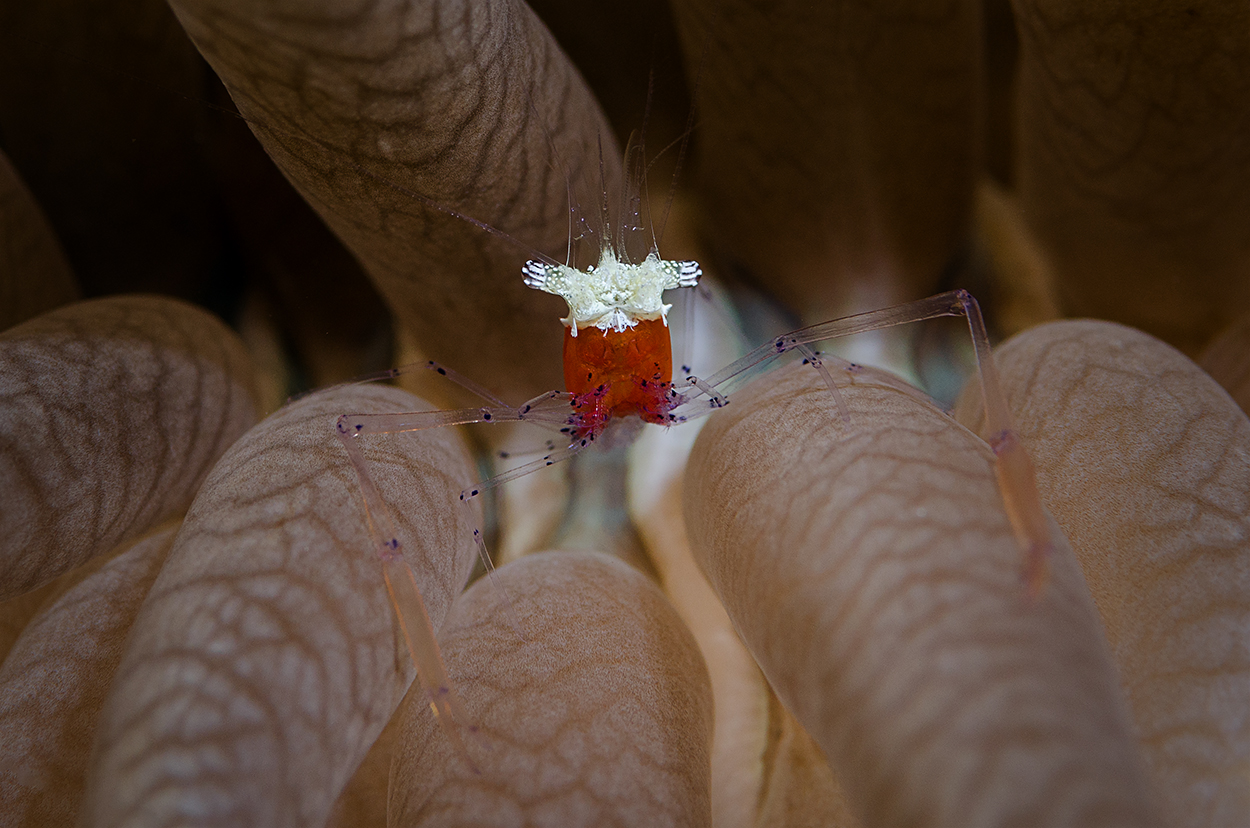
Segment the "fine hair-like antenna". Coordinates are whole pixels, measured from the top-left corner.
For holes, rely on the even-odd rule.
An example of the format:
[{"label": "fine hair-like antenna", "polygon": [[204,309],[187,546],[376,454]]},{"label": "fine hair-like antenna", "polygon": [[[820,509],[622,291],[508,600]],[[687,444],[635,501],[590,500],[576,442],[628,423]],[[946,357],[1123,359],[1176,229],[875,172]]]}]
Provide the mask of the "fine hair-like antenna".
[{"label": "fine hair-like antenna", "polygon": [[531,115],[542,130],[549,150],[548,167],[561,176],[565,184],[566,196],[566,205],[568,212],[568,233],[566,245],[566,255],[565,266],[571,266],[573,262],[574,245],[573,218],[575,207],[572,184],[567,168],[563,164],[562,155],[557,148],[553,135],[547,125],[541,117],[534,102],[532,90],[527,90],[527,99]]},{"label": "fine hair-like antenna", "polygon": [[694,81],[691,86],[690,99],[691,103],[685,130],[680,137],[680,145],[677,158],[658,229],[655,242],[657,250],[662,237],[675,199],[677,185],[687,152],[690,138],[695,126],[698,96],[704,71],[710,51],[712,36],[719,14],[717,10],[708,26]]}]

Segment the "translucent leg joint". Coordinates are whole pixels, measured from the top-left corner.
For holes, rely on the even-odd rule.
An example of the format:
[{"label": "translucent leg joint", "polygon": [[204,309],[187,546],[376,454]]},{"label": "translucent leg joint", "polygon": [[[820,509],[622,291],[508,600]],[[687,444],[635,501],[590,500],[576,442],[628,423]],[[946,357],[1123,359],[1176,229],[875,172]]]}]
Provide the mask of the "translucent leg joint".
[{"label": "translucent leg joint", "polygon": [[729,403],[729,399],[720,393],[711,385],[705,381],[693,375],[687,378],[687,382],[709,397],[709,405],[713,408],[721,408],[725,406]]},{"label": "translucent leg joint", "polygon": [[818,373],[824,381],[834,401],[837,410],[844,424],[849,427],[851,420],[849,411],[841,394],[824,364],[819,354],[808,345],[801,343],[796,343],[793,347],[798,350],[803,356],[805,363],[811,365]]}]

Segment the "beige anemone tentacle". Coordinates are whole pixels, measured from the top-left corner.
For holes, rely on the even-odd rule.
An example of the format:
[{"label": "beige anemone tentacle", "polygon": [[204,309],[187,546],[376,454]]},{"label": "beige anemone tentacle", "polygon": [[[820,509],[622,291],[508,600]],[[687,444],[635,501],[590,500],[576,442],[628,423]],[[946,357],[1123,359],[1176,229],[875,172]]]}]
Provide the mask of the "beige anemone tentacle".
[{"label": "beige anemone tentacle", "polygon": [[1217,336],[1204,351],[1198,364],[1228,392],[1244,411],[1250,412],[1250,314],[1240,319]]},{"label": "beige anemone tentacle", "polygon": [[639,826],[709,826],[709,747],[712,723],[711,695],[706,669],[694,640],[659,589],[639,572],[612,558],[592,553],[548,552],[528,556],[497,571],[497,581],[510,597],[526,637],[521,641],[500,605],[501,595],[482,580],[454,604],[442,636],[450,671],[464,688],[466,705],[481,711],[480,738],[469,744],[478,774],[435,737],[437,730],[420,698],[408,699],[401,723],[401,741],[393,764],[390,824],[400,826],[432,825]]},{"label": "beige anemone tentacle", "polygon": [[129,295],[79,303],[45,314],[0,334],[0,489],[7,499],[0,513],[0,598],[25,592],[184,511],[215,461],[257,419],[255,382],[250,361],[236,335],[209,313],[176,300]]},{"label": "beige anemone tentacle", "polygon": [[[434,154],[427,143],[406,143],[407,135],[401,133],[416,118],[409,118],[407,111],[399,114],[377,111],[382,107],[377,103],[395,100],[389,97],[386,85],[393,77],[388,70],[373,72],[384,60],[380,56],[386,49],[371,44],[372,38],[379,35],[391,44],[402,41],[410,32],[394,27],[365,23],[363,18],[337,19],[332,24],[312,30],[306,25],[316,17],[301,13],[289,16],[279,23],[260,32],[242,26],[230,32],[251,31],[236,42],[227,42],[226,46],[245,44],[251,53],[274,61],[275,75],[267,76],[260,67],[246,66],[243,80],[231,80],[237,91],[239,88],[266,86],[265,93],[281,88],[282,83],[267,84],[278,76],[283,81],[293,80],[298,93],[284,98],[282,94],[274,105],[276,108],[250,110],[250,117],[258,122],[258,131],[267,133],[277,153],[296,157],[289,166],[313,172],[313,182],[304,186],[323,207],[341,192],[346,196],[340,201],[365,204],[363,216],[341,220],[344,225],[365,224],[370,230],[396,228],[388,242],[406,250],[420,247],[431,239],[435,245],[434,251],[427,259],[432,265],[413,265],[419,270],[418,279],[425,278],[421,273],[429,275],[429,284],[438,289],[462,289],[457,275],[433,269],[442,266],[442,262],[471,261],[475,265],[485,258],[494,258],[487,248],[493,248],[494,242],[484,242],[484,231],[462,224],[441,214],[427,214],[403,193],[362,174],[358,166],[379,172],[389,180],[395,168],[378,138],[387,139],[396,159],[411,147],[411,154]],[[436,71],[426,76],[433,79],[433,87],[414,82],[409,88],[420,90],[436,116],[447,112],[457,114],[455,95],[442,93],[456,89],[475,89],[474,83],[488,75],[475,73],[480,69],[489,74],[491,81],[507,81],[514,103],[519,90],[541,90],[535,107],[542,110],[541,116],[527,115],[528,102],[520,108],[484,109],[474,124],[482,128],[472,130],[468,154],[472,163],[439,165],[438,162],[463,157],[454,153],[459,147],[445,140],[434,148],[447,149],[449,155],[442,155],[425,167],[433,171],[427,180],[432,182],[429,194],[439,198],[442,202],[507,229],[524,242],[559,254],[565,240],[565,226],[563,211],[563,176],[555,173],[541,175],[546,160],[534,160],[546,157],[534,145],[544,145],[547,142],[539,122],[562,148],[567,143],[586,144],[585,138],[567,138],[564,118],[581,115],[587,108],[578,101],[584,101],[579,92],[563,97],[559,78],[567,78],[567,69],[553,69],[556,81],[536,81],[535,76],[523,72],[496,71],[500,63],[489,63],[492,56],[506,62],[517,57],[504,46],[511,42],[530,44],[531,23],[507,30],[510,33],[501,35],[491,28],[474,28],[481,20],[483,6],[464,7],[478,10],[462,18],[444,17],[438,21],[439,47],[460,60],[441,64],[437,68],[447,68],[447,72]],[[456,364],[493,390],[510,395],[513,390],[537,386],[538,391],[555,385],[551,380],[559,360],[551,353],[544,357],[530,356],[531,348],[538,349],[539,339],[544,335],[540,329],[563,312],[557,300],[548,300],[548,304],[535,306],[510,305],[514,298],[509,293],[515,286],[509,280],[516,278],[520,261],[526,257],[524,252],[516,252],[516,264],[500,268],[500,289],[485,279],[471,283],[468,293],[437,299],[428,307],[428,313],[435,321],[431,329],[438,334],[430,338],[439,345],[459,349],[453,353],[466,353],[465,362],[455,358],[451,353],[432,352],[428,354]],[[1208,25],[1212,17],[1208,12],[1219,11],[1214,4],[1189,5],[1199,13],[1198,23],[1155,27],[1154,22],[1133,16],[1134,25],[1125,28],[1121,23],[1142,6],[1128,4],[1113,9],[1107,26],[1091,32],[1088,26],[1078,25],[1067,30],[1078,36],[1084,34],[1118,36],[1122,34],[1131,47],[1159,47],[1156,51],[1109,52],[1101,47],[1100,41],[1094,43],[1099,48],[1045,51],[1046,66],[1057,71],[1074,70],[1081,78],[1094,78],[1098,82],[1114,79],[1119,58],[1149,61],[1158,56],[1185,50],[1197,43],[1200,47],[1212,31],[1231,38],[1232,53],[1238,54],[1245,27],[1219,24],[1218,16],[1214,18],[1216,25]],[[1183,196],[1174,200],[1178,203],[1211,207],[1211,215],[1217,219],[1213,233],[1224,232],[1228,229],[1220,223],[1224,217],[1234,225],[1241,226],[1238,196],[1233,192],[1240,184],[1237,170],[1246,165],[1220,163],[1204,166],[1189,151],[1207,146],[1236,150],[1236,143],[1210,142],[1211,136],[1236,135],[1241,126],[1234,116],[1217,125],[1203,119],[1174,119],[1184,150],[1165,156],[1181,164],[1194,164],[1193,169],[1201,171],[1211,170],[1211,175],[1179,176],[1175,182],[1180,189],[1162,188],[1149,194],[1149,198],[1133,203],[1134,208],[1158,207],[1163,219],[1184,217],[1184,212],[1168,213],[1167,197]],[[713,204],[713,208],[738,212],[746,225],[760,226],[774,220],[775,209],[799,208],[790,215],[790,221],[778,220],[778,234],[763,239],[784,253],[803,256],[806,248],[795,238],[789,236],[790,228],[803,229],[803,221],[809,216],[821,216],[824,207],[819,197],[853,200],[857,192],[850,188],[801,197],[809,183],[822,181],[823,167],[812,170],[811,159],[823,157],[824,144],[808,145],[800,153],[767,152],[746,160],[733,169],[733,176],[747,179],[771,179],[778,163],[808,170],[814,173],[799,181],[796,189],[777,190],[779,204],[764,209],[765,202],[753,202],[742,198],[741,203]],[[937,224],[960,224],[966,220],[966,189],[971,184],[956,181],[957,187],[941,187],[944,177],[918,173],[910,176],[898,176],[903,195],[919,208],[931,205],[923,212],[923,219]],[[108,165],[116,154],[111,147],[103,147],[97,143],[94,130],[45,128],[41,121],[39,131],[55,133],[57,166],[69,170]],[[317,44],[326,45],[336,41],[318,39],[331,37],[329,29],[338,29],[333,35],[344,34],[350,42],[345,47],[329,46],[323,54],[330,56],[330,62],[360,69],[359,75],[350,76],[346,82],[341,74],[318,75],[315,71],[302,76],[277,60],[288,56],[285,49],[297,39],[307,42],[311,37]],[[1114,117],[1103,117],[1101,109],[1080,106],[1080,101],[1055,98],[1053,112],[1061,126],[1072,127],[1070,135],[1114,140],[1124,136],[1120,129],[1126,121]],[[1099,257],[1109,250],[1116,269],[1123,267],[1132,272],[1135,265],[1130,263],[1141,251],[1124,245],[1118,235],[1100,230],[1102,219],[1099,219],[1098,205],[1090,208],[1095,220],[1086,223],[1079,210],[1071,214],[1079,219],[1073,226],[1088,233],[1077,238],[1087,252]],[[701,29],[697,25],[687,33],[692,66],[696,66],[709,29],[716,38],[718,25],[722,27],[720,35],[733,32],[733,38],[725,38],[727,42],[750,37],[767,38],[772,32],[767,19],[745,15],[748,22],[763,20],[763,23],[754,26],[729,25],[730,14],[723,16],[720,24],[710,23]],[[767,119],[749,118],[751,98],[725,97],[726,127],[732,132],[755,134],[756,130],[767,130],[776,125]],[[785,107],[793,103],[787,98],[798,92],[807,92],[800,83],[780,71],[763,77],[775,83],[761,92],[760,108]],[[296,113],[316,120],[322,112],[335,134],[346,134],[348,146],[335,145],[333,152],[317,155],[319,145],[314,141],[311,148],[305,138],[313,133],[314,127],[295,121]],[[903,143],[909,140],[927,143],[931,136],[948,137],[946,130],[968,130],[960,116],[960,124],[930,123],[935,128],[927,131],[925,126],[889,136],[883,147],[895,146],[892,141]],[[1177,101],[1184,104],[1186,94],[1231,88],[1228,85],[1205,85],[1207,77],[1200,72],[1177,72],[1172,79],[1182,94]],[[1117,287],[1107,289],[1113,304],[1127,307],[1144,300],[1153,291],[1143,289],[1140,282],[1127,283],[1121,279]],[[742,58],[737,65],[727,69],[740,69],[744,75],[753,76],[757,67],[767,68],[775,58],[767,49],[746,49],[737,54]],[[808,268],[796,282],[815,296],[827,291],[827,283],[831,281],[827,267]],[[1228,251],[1228,245],[1212,244],[1191,254],[1177,254],[1184,263],[1199,262],[1193,266],[1200,270]],[[1066,185],[1080,170],[1075,172],[1062,166],[1049,167],[1041,174],[1045,184],[1053,184],[1055,189]],[[800,126],[818,125],[827,117],[832,120],[823,101],[798,109],[805,120]],[[1027,111],[1020,128],[1026,131],[1034,130],[1032,135],[1024,135],[1026,143],[1036,139],[1049,122]],[[950,170],[966,170],[973,165],[964,161],[975,156],[969,147],[954,146]],[[143,118],[124,117],[126,140],[130,141],[132,134],[150,135],[151,129]],[[142,97],[154,99],[153,120],[169,126],[163,110],[168,97],[144,89]],[[377,90],[368,80],[382,78],[383,96],[371,98],[372,107],[361,100],[349,97],[351,92]],[[132,191],[114,184],[103,188],[110,205],[119,206]],[[518,204],[535,185],[546,194],[540,200],[544,206],[536,211]],[[91,147],[75,156],[58,150],[68,147],[74,137],[91,135]],[[927,123],[924,114],[916,114],[914,101],[901,106],[896,114],[910,123]],[[527,163],[516,165],[516,157],[504,151],[496,153],[513,136],[524,135],[515,145],[523,150],[519,154]],[[926,50],[914,49],[915,60],[896,61],[892,70],[915,70],[917,63],[923,62]],[[871,169],[872,154],[856,155],[848,152],[848,165],[865,170]],[[1035,59],[1044,52],[1034,50],[1036,43],[1028,39],[1034,36],[1026,31],[1026,58],[1035,69],[1040,63]],[[879,239],[866,241],[858,236],[847,238],[845,245],[849,249],[871,248]],[[811,60],[807,65],[827,65],[828,51],[806,50]],[[104,70],[101,75],[107,75],[107,70],[119,67],[120,60],[96,57],[93,64]],[[364,256],[372,255],[385,266],[406,253],[360,253]],[[497,7],[506,10],[502,18],[492,18],[491,24],[502,21],[510,26],[520,19],[513,14],[515,7]],[[751,729],[773,720],[767,718],[744,724],[743,733],[748,741],[759,732]],[[830,28],[813,28],[799,33],[819,40],[822,37],[832,38]],[[805,316],[820,317],[829,314],[807,306],[804,299],[796,310]],[[926,89],[926,83],[941,87],[941,77],[919,77],[914,90]],[[960,54],[940,55],[962,64],[975,54],[974,46]],[[1089,52],[1110,56],[1108,60],[1090,72]],[[803,455],[794,464],[793,474],[801,473],[816,458]],[[594,149],[588,162],[574,162],[573,165],[590,170],[590,179],[596,179]],[[548,45],[536,50],[532,49],[527,57],[542,56],[557,62]],[[861,74],[871,65],[870,52],[852,63]],[[1117,479],[1104,481],[1103,486],[1107,492],[1123,491],[1123,483]],[[422,50],[422,44],[429,46],[429,38],[415,36],[415,51],[408,54],[431,54]],[[701,122],[696,130],[696,141],[716,126],[712,122]],[[135,273],[134,278],[168,280],[167,273]],[[560,221],[539,229],[541,216],[559,216]],[[872,291],[884,288],[870,279],[861,284],[861,291]],[[163,239],[152,239],[149,246],[129,244],[130,248],[145,251],[156,247]],[[100,95],[107,109],[116,110],[116,98],[110,95]],[[1178,317],[1187,314],[1189,296],[1175,306]],[[1241,111],[1241,105],[1209,109],[1212,111],[1235,114]],[[901,241],[902,247],[886,249],[891,255],[901,256],[911,236]],[[1126,176],[1130,185],[1150,184],[1149,176],[1134,178]],[[544,302],[544,296],[527,292],[521,301]],[[805,135],[802,130],[788,129],[788,122],[780,122],[781,133]],[[968,91],[968,83],[953,83],[948,92]],[[502,219],[491,219],[486,213],[500,204]],[[751,790],[759,791],[759,784],[767,784],[769,792],[775,792],[774,780],[757,783]],[[1200,49],[1192,53],[1210,58],[1220,52]],[[121,210],[99,212],[98,224]],[[482,205],[490,209],[477,212],[474,199],[482,193]],[[384,204],[369,206],[369,199],[380,193]],[[1021,2],[1022,18],[1030,15],[1033,7]],[[169,128],[169,133],[199,133],[192,129]],[[937,786],[927,796],[950,796]],[[174,204],[166,201],[154,209],[170,211]],[[394,173],[395,182],[411,182],[402,173]],[[723,633],[724,626],[717,618],[710,627]],[[518,130],[517,120],[529,118],[533,122]],[[180,188],[180,195],[190,200],[192,188]],[[1170,238],[1166,233],[1151,240],[1160,244]],[[412,212],[423,215],[411,224],[406,223]],[[350,79],[364,77],[366,82],[354,87]],[[544,101],[559,100],[561,104],[545,108]],[[1229,278],[1223,284],[1227,287],[1243,283]],[[1026,94],[1035,78],[1025,77]],[[510,224],[513,207],[521,218]],[[89,19],[86,15],[61,15],[72,19]],[[493,326],[517,326],[506,333]],[[1216,332],[1213,322],[1210,330],[1202,332],[1203,338]],[[368,122],[374,125],[357,129],[356,122]],[[1215,62],[1201,65],[1199,68],[1219,68]],[[422,291],[417,298],[426,301],[431,294]],[[615,162],[615,152],[608,152],[606,161]],[[126,85],[128,80],[114,78],[115,85]],[[372,6],[373,9],[394,9],[386,4]],[[1167,75],[1153,75],[1160,82],[1168,81]],[[484,144],[489,146],[477,155],[472,152]],[[913,238],[919,241],[931,237],[922,233]],[[251,5],[248,11],[273,7]],[[24,80],[28,73],[16,73],[12,76]],[[348,283],[341,286],[346,292],[355,289]],[[312,60],[300,64],[305,69],[313,66]],[[351,212],[351,206],[342,206],[343,215]],[[88,159],[92,163],[76,163],[72,159]],[[863,219],[865,215],[854,212],[852,219]],[[493,144],[491,136],[501,137],[501,143]],[[490,163],[477,165],[475,160],[484,158]],[[447,6],[422,6],[423,11]],[[536,327],[532,331],[524,326],[532,321]],[[789,60],[789,54],[778,59],[782,64]],[[39,105],[60,111],[61,106]],[[700,73],[707,84],[708,71]],[[143,147],[153,146],[154,143],[140,142]],[[1080,19],[1088,24],[1089,13]],[[6,137],[14,133],[6,126]],[[320,107],[321,102],[329,105],[324,111]],[[1081,424],[1072,425],[1075,434]],[[140,72],[149,81],[153,76]],[[835,141],[843,136],[835,131]],[[1165,298],[1164,309],[1171,312]],[[350,226],[343,234],[352,235]],[[329,212],[339,214],[338,206]],[[953,238],[956,245],[960,242],[958,235]],[[423,164],[427,159],[424,157],[416,159]],[[1200,458],[1194,460],[1195,465],[1203,462]],[[459,75],[452,67],[461,67]],[[537,228],[532,236],[528,228]],[[1057,248],[1061,242],[1049,242]],[[240,783],[237,792],[246,789]],[[185,87],[172,81],[171,86]],[[241,17],[230,19],[237,24]],[[797,816],[787,824],[799,821]],[[349,93],[345,99],[339,92]],[[484,32],[494,31],[493,35],[485,35]],[[1024,204],[1027,198],[1014,203]],[[960,177],[952,174],[950,181]],[[503,191],[504,198],[495,197]],[[947,8],[936,4],[932,8]],[[458,25],[466,20],[470,25]],[[1145,38],[1135,37],[1144,32]],[[1224,271],[1209,269],[1217,274]],[[749,89],[741,89],[738,92],[749,92]],[[504,150],[510,150],[512,146],[504,146]],[[455,242],[447,242],[454,235]],[[1149,249],[1150,245],[1143,245],[1142,249]],[[385,744],[378,751],[385,752]],[[876,105],[872,100],[866,106]],[[75,70],[83,75],[84,69]],[[761,499],[759,503],[766,503],[767,499]],[[880,77],[893,77],[892,75],[880,75]],[[391,17],[391,20],[399,20],[399,17]]]},{"label": "beige anemone tentacle", "polygon": [[[218,824],[313,825],[324,823],[337,796],[386,723],[415,674],[383,583],[382,568],[370,539],[356,476],[332,429],[339,414],[410,410],[423,406],[419,399],[393,388],[349,386],[319,393],[284,408],[239,440],[216,467],[190,509],[167,562],[140,611],[102,713],[83,811],[85,825],[170,825],[203,816]],[[471,532],[481,513],[461,506],[456,496],[474,472],[457,432],[443,428],[404,439],[367,441],[362,448],[380,489],[388,501],[435,630],[466,581],[475,556]]]},{"label": "beige anemone tentacle", "polygon": [[976,160],[980,19],[976,3],[953,0],[898,5],[855,2],[713,3],[689,1],[673,3],[690,65],[697,67],[698,154],[694,179],[706,216],[705,231],[722,256],[738,264],[809,324],[930,294],[940,273],[963,242],[968,225]]},{"label": "beige anemone tentacle", "polygon": [[[427,352],[500,395],[520,401],[560,386],[560,302],[524,287],[520,267],[537,249],[563,261],[570,232],[569,185],[597,227],[600,139],[610,193],[618,190],[619,157],[612,134],[591,94],[544,27],[524,4],[454,0],[416,5],[388,0],[349,12],[332,4],[214,0],[181,0],[173,5],[183,24],[224,81],[261,142],[290,179],[360,259],[395,315]],[[450,209],[513,236],[520,248],[434,206]]]},{"label": "beige anemone tentacle", "polygon": [[388,722],[343,790],[335,804],[326,823],[326,828],[381,828],[386,825],[390,780],[390,771],[400,718],[398,709]]},{"label": "beige anemone tentacle", "polygon": [[[1250,816],[1250,727],[1245,712],[1250,702],[1250,571],[1250,420],[1217,384],[1177,350],[1139,331],[1108,322],[1062,321],[1032,329],[1003,344],[996,356],[1008,401],[1016,412],[1019,434],[1036,461],[1041,494],[1070,539],[1101,613],[1167,825],[1215,826],[1245,823]],[[979,423],[979,406],[966,399],[965,421]]]},{"label": "beige anemone tentacle", "polygon": [[[775,697],[694,558],[682,511],[684,472],[702,420],[678,429],[647,429],[631,450],[627,495],[630,512],[663,589],[697,641],[708,668],[715,705],[715,717],[711,758],[712,821],[719,828],[763,828],[767,826],[852,825],[845,799],[820,749]],[[709,313],[696,317],[695,345],[687,355],[696,365],[718,367],[737,357],[733,333],[725,329],[724,321]]]},{"label": "beige anemone tentacle", "polygon": [[73,585],[54,582],[63,591],[27,626],[0,670],[0,766],[10,771],[0,776],[0,810],[7,825],[71,825],[75,823],[100,710],[123,652],[125,639],[143,600],[164,561],[179,526],[174,525],[156,531],[94,568],[90,564],[70,574]]},{"label": "beige anemone tentacle", "polygon": [[1209,0],[1181,4],[1157,0],[1118,0],[1094,4],[1064,0],[1016,0],[1020,45],[1017,169],[1023,209],[1052,262],[1058,292],[1065,314],[1113,319],[1145,330],[1192,354],[1250,306],[1250,140],[1250,10],[1243,4]]},{"label": "beige anemone tentacle", "polygon": [[695,554],[773,687],[825,751],[857,816],[866,824],[969,825],[1063,825],[1150,824],[1145,778],[1100,625],[1079,570],[1066,543],[1056,550],[1052,583],[1040,602],[1030,604],[1021,582],[1021,554],[1003,509],[989,448],[939,410],[866,376],[843,390],[852,421],[847,426],[836,416],[816,372],[797,366],[755,383],[708,423],[695,447],[686,479],[685,508]]}]

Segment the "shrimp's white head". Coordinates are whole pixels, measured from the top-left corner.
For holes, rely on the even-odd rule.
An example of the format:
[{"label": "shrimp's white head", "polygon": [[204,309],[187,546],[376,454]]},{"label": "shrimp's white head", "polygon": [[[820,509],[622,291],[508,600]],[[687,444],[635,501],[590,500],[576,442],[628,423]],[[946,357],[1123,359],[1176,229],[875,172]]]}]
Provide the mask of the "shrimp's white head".
[{"label": "shrimp's white head", "polygon": [[703,272],[696,261],[663,261],[654,251],[638,264],[622,263],[611,248],[605,248],[597,265],[583,271],[572,267],[531,260],[522,267],[526,286],[563,297],[569,305],[569,316],[561,320],[575,337],[579,328],[596,327],[605,332],[609,330],[620,332],[645,320],[663,319],[667,325],[666,315],[671,305],[662,303],[663,290],[695,286]]}]

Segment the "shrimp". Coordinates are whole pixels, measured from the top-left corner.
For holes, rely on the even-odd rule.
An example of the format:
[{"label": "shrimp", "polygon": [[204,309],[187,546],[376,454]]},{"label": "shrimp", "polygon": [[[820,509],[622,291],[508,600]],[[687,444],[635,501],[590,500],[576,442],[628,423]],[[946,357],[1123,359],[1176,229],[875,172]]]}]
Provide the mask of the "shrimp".
[{"label": "shrimp", "polygon": [[[1039,595],[1044,584],[1050,541],[1034,483],[1031,465],[1015,433],[994,372],[985,326],[973,297],[959,291],[891,308],[819,324],[777,337],[704,379],[689,374],[675,382],[663,291],[694,286],[702,269],[694,262],[665,261],[654,249],[640,261],[633,261],[620,246],[603,245],[598,263],[585,270],[535,257],[524,265],[520,280],[530,288],[561,296],[570,304],[563,335],[565,391],[548,391],[516,407],[489,396],[485,407],[398,415],[343,415],[333,427],[358,476],[371,537],[404,638],[434,712],[461,754],[467,756],[460,726],[472,731],[471,712],[464,709],[448,678],[420,592],[404,559],[402,539],[359,451],[358,443],[363,437],[466,423],[531,422],[562,432],[568,440],[539,460],[465,489],[460,499],[471,500],[490,488],[573,456],[600,439],[612,425],[638,421],[668,427],[696,419],[730,403],[737,384],[790,352],[797,352],[824,378],[838,415],[849,420],[827,365],[833,361],[812,346],[832,338],[942,316],[966,317],[974,342],[1004,503],[1024,553],[1024,578],[1029,594]],[[402,198],[406,196],[500,236],[494,226],[440,206],[403,186],[381,181]],[[289,160],[297,134],[270,115],[273,126],[262,126]],[[297,159],[295,166],[317,168],[319,159]],[[343,185],[322,170],[327,190]],[[358,166],[354,171],[377,182],[377,177]],[[486,561],[481,533],[474,537]],[[842,364],[841,370],[854,372],[854,365]],[[323,193],[313,200],[327,201]]]},{"label": "shrimp", "polygon": [[[703,271],[696,261],[664,261],[653,249],[642,262],[630,263],[623,253],[605,244],[598,263],[584,270],[530,259],[522,270],[526,286],[565,298],[563,369],[567,391],[550,391],[518,407],[496,405],[450,411],[341,415],[334,428],[356,471],[366,503],[370,532],[384,567],[389,593],[434,711],[456,749],[468,759],[457,726],[465,723],[466,712],[451,685],[415,582],[402,561],[401,545],[385,504],[372,480],[355,440],[366,435],[389,434],[470,423],[527,422],[556,426],[571,439],[565,447],[464,490],[459,497],[464,502],[510,480],[569,458],[591,445],[614,422],[629,418],[666,427],[682,424],[730,404],[730,397],[720,389],[794,351],[820,373],[841,417],[854,427],[822,355],[811,346],[833,339],[946,316],[965,318],[972,338],[999,488],[1007,515],[1022,553],[1022,578],[1029,601],[1041,598],[1053,545],[1036,485],[1033,465],[1016,432],[995,370],[986,327],[977,301],[966,290],[953,290],[921,300],[813,325],[776,337],[704,379],[691,375],[676,383],[672,380],[672,349],[663,294],[668,290],[696,287]],[[474,535],[488,573],[493,570],[478,529]],[[857,372],[857,365],[841,360],[843,371]]]}]

